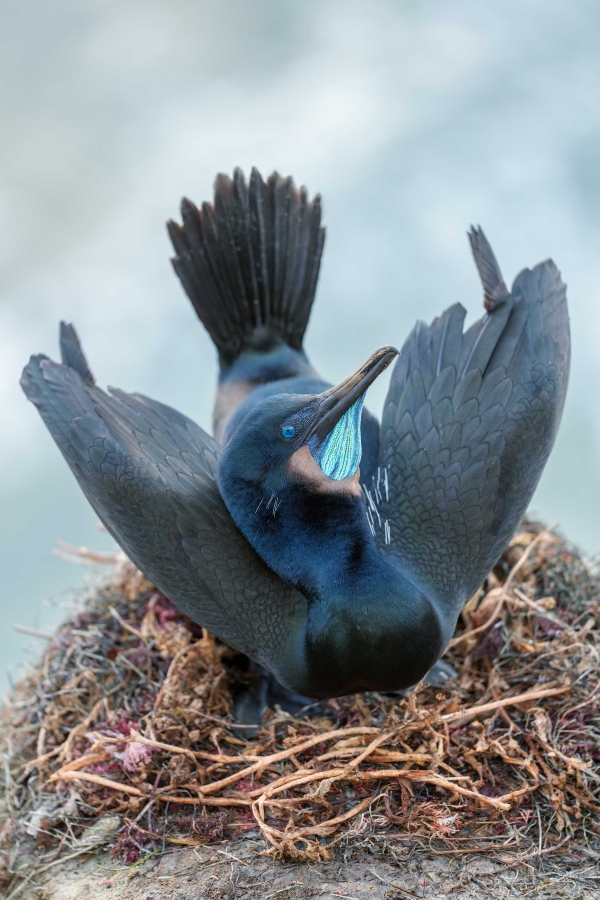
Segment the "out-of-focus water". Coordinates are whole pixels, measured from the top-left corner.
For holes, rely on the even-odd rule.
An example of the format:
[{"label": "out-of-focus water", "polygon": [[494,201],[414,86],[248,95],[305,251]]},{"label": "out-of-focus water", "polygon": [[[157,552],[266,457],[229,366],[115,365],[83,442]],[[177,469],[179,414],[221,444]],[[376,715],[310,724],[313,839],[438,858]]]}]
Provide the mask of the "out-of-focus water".
[{"label": "out-of-focus water", "polygon": [[[569,286],[573,339],[572,383],[557,444],[531,508],[593,553],[600,547],[600,415],[598,407],[600,364],[600,5],[590,0],[506,0],[502,4],[433,0],[306,0],[222,0],[218,5],[200,0],[5,0],[0,31],[0,267],[0,496],[1,586],[0,677],[39,649],[40,642],[12,632],[12,623],[47,628],[61,616],[63,602],[81,581],[82,570],[52,556],[56,538],[100,548],[111,546],[32,406],[25,401],[16,382],[31,351],[55,355],[58,319],[76,322],[98,381],[140,391],[175,406],[208,427],[216,369],[213,350],[170,270],[164,220],[176,214],[180,195],[206,199],[216,171],[256,165],[266,174],[275,167],[323,194],[328,235],[324,265],[307,345],[314,362],[331,380],[343,376],[380,343],[401,343],[417,316],[427,320],[458,299],[478,317],[482,298],[464,232],[472,221],[484,225],[508,281],[521,269],[552,254]],[[370,392],[370,408],[380,410],[386,385],[378,382]]]}]

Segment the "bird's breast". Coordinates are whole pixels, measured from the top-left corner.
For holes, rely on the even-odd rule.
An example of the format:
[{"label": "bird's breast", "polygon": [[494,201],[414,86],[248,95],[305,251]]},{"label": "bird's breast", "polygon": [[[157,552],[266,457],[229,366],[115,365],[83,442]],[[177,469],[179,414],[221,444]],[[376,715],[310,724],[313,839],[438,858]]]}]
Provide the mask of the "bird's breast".
[{"label": "bird's breast", "polygon": [[435,610],[426,598],[410,585],[394,585],[394,579],[389,577],[387,583],[382,579],[378,585],[369,584],[366,592],[358,579],[355,588],[347,587],[345,596],[314,601],[310,606],[306,645],[306,653],[311,691],[306,692],[313,696],[337,696],[365,690],[388,691],[401,690],[416,684],[436,661],[442,648],[439,620]]}]

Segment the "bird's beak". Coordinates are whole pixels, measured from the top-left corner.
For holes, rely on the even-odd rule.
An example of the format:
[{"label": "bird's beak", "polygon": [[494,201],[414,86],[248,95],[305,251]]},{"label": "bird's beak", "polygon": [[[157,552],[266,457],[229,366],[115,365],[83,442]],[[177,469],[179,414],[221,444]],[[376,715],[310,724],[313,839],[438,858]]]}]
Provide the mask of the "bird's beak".
[{"label": "bird's beak", "polygon": [[390,364],[399,352],[396,348],[384,346],[377,350],[353,373],[337,385],[325,391],[319,395],[319,404],[317,412],[308,432],[307,438],[317,437],[320,442],[324,440],[344,414],[365,392],[368,388]]}]

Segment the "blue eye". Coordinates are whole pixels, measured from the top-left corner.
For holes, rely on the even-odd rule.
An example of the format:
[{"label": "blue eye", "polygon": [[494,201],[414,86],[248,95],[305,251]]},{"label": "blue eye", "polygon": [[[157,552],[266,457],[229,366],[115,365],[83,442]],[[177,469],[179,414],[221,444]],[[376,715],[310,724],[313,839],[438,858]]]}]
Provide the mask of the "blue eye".
[{"label": "blue eye", "polygon": [[296,433],[296,429],[290,425],[284,425],[281,429],[282,436],[286,439],[290,439],[294,437]]}]

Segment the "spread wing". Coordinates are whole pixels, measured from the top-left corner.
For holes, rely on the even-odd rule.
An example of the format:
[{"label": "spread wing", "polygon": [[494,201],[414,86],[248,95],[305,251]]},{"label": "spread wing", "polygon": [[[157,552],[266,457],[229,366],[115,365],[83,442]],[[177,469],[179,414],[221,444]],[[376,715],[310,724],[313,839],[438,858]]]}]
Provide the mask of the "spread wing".
[{"label": "spread wing", "polygon": [[306,602],[302,595],[279,578],[258,556],[235,525],[219,493],[215,478],[220,445],[197,425],[173,409],[142,396],[111,389],[110,395],[96,387],[72,327],[61,325],[62,366],[42,356],[33,357],[23,372],[22,386],[29,399],[33,401],[96,513],[132,561],[186,614],[231,645],[269,667],[285,684],[306,619]]},{"label": "spread wing", "polygon": [[552,260],[521,272],[508,293],[490,246],[479,228],[470,233],[472,249],[484,286],[487,314],[463,333],[465,309],[457,303],[428,326],[419,322],[405,343],[394,370],[382,417],[379,474],[368,494],[369,516],[381,552],[396,555],[416,584],[457,612],[482,582],[512,536],[530,500],[551,449],[559,425],[568,380],[570,345],[566,290]]}]

